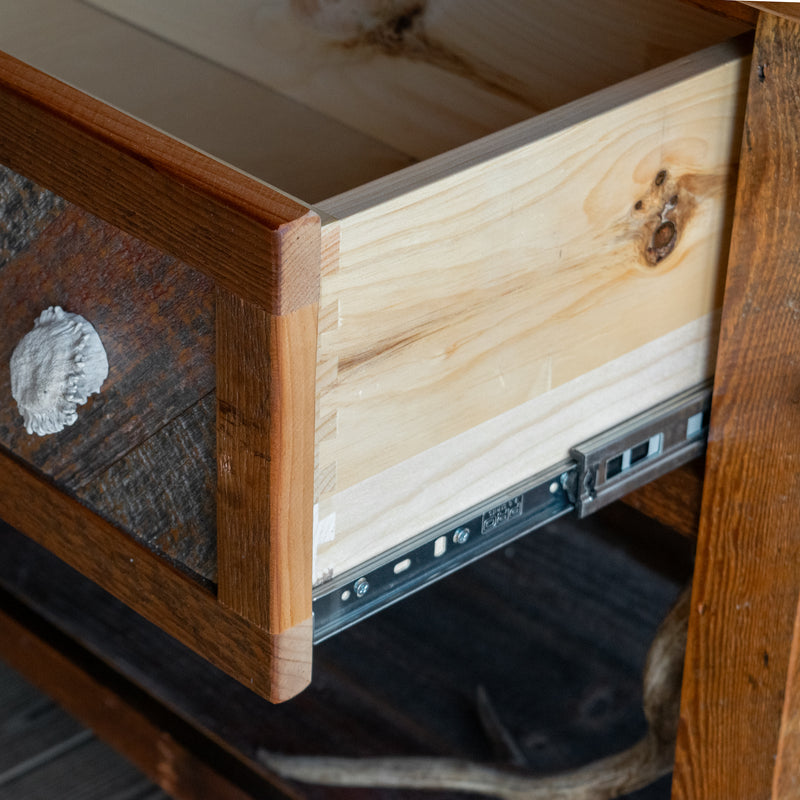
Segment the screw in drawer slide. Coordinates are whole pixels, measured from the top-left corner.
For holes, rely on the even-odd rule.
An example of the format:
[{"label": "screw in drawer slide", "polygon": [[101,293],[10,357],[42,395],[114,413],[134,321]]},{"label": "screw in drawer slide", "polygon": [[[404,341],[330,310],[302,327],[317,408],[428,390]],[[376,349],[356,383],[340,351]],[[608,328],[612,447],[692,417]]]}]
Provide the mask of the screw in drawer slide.
[{"label": "screw in drawer slide", "polygon": [[574,510],[582,518],[703,453],[705,447],[712,390],[709,382],[681,394],[573,448],[570,459],[434,527],[406,543],[315,589],[313,601],[315,644],[327,638],[524,535]]}]

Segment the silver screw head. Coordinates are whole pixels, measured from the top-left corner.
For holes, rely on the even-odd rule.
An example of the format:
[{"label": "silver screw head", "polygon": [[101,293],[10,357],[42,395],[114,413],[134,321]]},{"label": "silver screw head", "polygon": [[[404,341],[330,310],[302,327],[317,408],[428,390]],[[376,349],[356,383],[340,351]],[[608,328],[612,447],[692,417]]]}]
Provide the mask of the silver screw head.
[{"label": "silver screw head", "polygon": [[357,580],[354,584],[353,588],[355,593],[357,597],[361,598],[365,596],[369,589],[369,584],[368,580],[364,577]]},{"label": "silver screw head", "polygon": [[453,539],[454,543],[459,544],[463,544],[467,542],[470,536],[470,529],[467,527],[460,527],[456,529],[453,535]]}]

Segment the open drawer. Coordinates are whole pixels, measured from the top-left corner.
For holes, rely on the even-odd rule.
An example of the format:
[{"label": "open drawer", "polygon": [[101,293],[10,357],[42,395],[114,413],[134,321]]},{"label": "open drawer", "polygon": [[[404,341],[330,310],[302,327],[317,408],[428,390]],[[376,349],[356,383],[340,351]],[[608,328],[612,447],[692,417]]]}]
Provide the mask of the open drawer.
[{"label": "open drawer", "polygon": [[[254,690],[274,700],[287,699],[310,681],[313,598],[334,588],[341,602],[359,602],[364,584],[350,584],[363,566],[393,559],[425,532],[445,530],[468,511],[562,465],[572,447],[709,378],[713,365],[750,47],[741,25],[674,0],[569,3],[474,0],[234,0],[2,0],[0,73],[0,288],[4,329],[0,342],[0,515]],[[10,391],[9,357],[42,309],[56,305],[89,319],[107,348],[109,377],[64,431],[41,437],[27,435]]]}]

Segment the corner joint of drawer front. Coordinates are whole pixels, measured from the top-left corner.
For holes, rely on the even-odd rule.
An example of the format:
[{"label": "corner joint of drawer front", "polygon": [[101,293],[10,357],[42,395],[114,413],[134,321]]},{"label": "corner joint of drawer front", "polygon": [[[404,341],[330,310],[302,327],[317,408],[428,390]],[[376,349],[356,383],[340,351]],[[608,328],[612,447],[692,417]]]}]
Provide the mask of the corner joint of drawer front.
[{"label": "corner joint of drawer front", "polygon": [[281,225],[274,234],[275,240],[276,267],[275,295],[272,299],[270,312],[278,316],[288,314],[307,306],[318,304],[320,295],[321,235],[321,224],[319,216],[312,210],[303,216]]},{"label": "corner joint of drawer front", "polygon": [[284,702],[291,699],[308,687],[312,679],[313,617],[309,618],[278,634],[268,634],[271,641],[272,657],[270,663],[269,690],[266,694],[268,700],[275,703]]}]

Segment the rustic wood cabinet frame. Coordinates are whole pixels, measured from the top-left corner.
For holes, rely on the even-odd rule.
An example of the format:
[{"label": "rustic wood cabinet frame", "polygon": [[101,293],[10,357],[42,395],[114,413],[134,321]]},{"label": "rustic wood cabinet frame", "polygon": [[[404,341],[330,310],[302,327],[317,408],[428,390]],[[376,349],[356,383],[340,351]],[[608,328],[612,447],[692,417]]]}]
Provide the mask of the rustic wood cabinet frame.
[{"label": "rustic wood cabinet frame", "polygon": [[[311,676],[311,579],[314,440],[314,386],[320,250],[320,219],[304,206],[8,56],[0,54],[0,161],[67,199],[212,277],[216,287],[218,583],[216,596],[4,454],[0,455],[1,516],[210,660],[272,700],[283,700],[305,687]],[[288,349],[289,338],[301,346]]]}]

